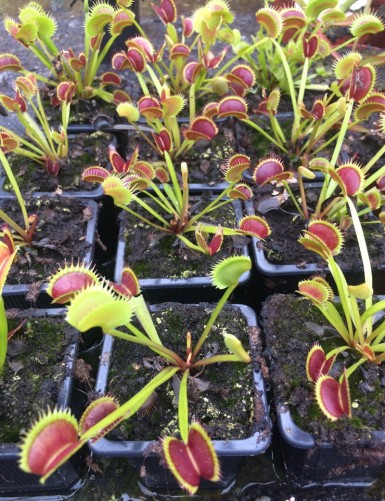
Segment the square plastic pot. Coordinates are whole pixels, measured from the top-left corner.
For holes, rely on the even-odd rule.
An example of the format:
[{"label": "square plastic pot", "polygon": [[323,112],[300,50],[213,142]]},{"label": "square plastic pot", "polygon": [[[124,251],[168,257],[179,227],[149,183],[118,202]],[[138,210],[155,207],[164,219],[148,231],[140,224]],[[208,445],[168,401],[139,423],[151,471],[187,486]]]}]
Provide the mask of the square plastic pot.
[{"label": "square plastic pot", "polygon": [[377,439],[378,451],[358,450],[356,457],[349,453],[342,453],[329,443],[317,444],[313,435],[301,429],[294,423],[290,411],[278,409],[278,425],[281,437],[281,448],[287,473],[296,483],[302,486],[312,486],[316,485],[329,486],[367,486],[372,484],[384,473],[385,453],[385,433],[381,431],[374,431],[373,436]]},{"label": "square plastic pot", "polygon": [[[217,296],[221,296],[217,289],[213,287],[210,276],[206,276],[182,278],[161,278],[157,277],[151,278],[139,278],[140,286],[145,295],[146,300],[154,302],[176,300],[182,302],[205,301],[215,301]],[[120,228],[117,247],[115,273],[115,279],[118,283],[121,278],[121,273],[123,268],[126,263],[124,258],[126,242],[123,235],[124,227],[121,223]],[[237,223],[243,218],[243,207],[239,200],[232,201]],[[243,274],[239,281],[239,286],[243,286],[250,280],[251,272],[249,271]],[[247,256],[249,255],[248,245],[244,244],[242,248],[242,255]],[[215,255],[214,257],[213,264],[215,263]]]},{"label": "square plastic pot", "polygon": [[[200,486],[204,489],[223,489],[232,484],[236,476],[237,470],[241,465],[244,458],[263,454],[270,445],[271,436],[265,385],[261,371],[257,367],[253,372],[254,396],[264,411],[264,415],[260,416],[261,422],[265,422],[266,426],[263,432],[256,432],[246,439],[234,440],[213,440],[214,446],[220,460],[222,474],[220,482],[214,483],[203,481]],[[178,485],[175,479],[161,463],[161,458],[153,452],[157,441],[123,441],[111,440],[107,437],[89,444],[91,449],[97,456],[130,458],[132,462],[139,472],[145,468],[145,476],[139,479],[146,488],[154,490],[161,489],[177,489]],[[105,335],[95,388],[96,393],[104,394],[107,389],[110,355],[113,348],[113,336]],[[252,328],[257,326],[256,315],[250,307],[243,305],[234,305],[245,316],[248,326]],[[160,311],[162,305],[152,305],[150,311]]]}]

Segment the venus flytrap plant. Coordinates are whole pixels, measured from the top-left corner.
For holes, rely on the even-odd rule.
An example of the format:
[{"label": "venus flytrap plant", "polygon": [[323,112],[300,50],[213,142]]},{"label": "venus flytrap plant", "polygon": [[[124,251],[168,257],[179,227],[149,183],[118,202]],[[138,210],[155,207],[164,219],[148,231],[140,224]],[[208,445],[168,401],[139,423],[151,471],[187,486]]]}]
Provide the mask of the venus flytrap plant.
[{"label": "venus flytrap plant", "polygon": [[[332,302],[333,296],[332,288],[326,280],[321,277],[315,277],[299,282],[297,291],[318,308],[335,330],[342,340],[342,344],[326,353],[320,345],[315,345],[308,354],[306,368],[308,379],[315,383],[316,398],[322,412],[331,420],[336,420],[344,416],[351,417],[349,377],[359,366],[367,362],[381,364],[385,359],[385,321],[376,318],[377,313],[385,311],[384,299],[373,304],[372,271],[364,235],[356,207],[350,198],[346,197],[362,258],[364,273],[364,283],[353,286],[349,285],[341,269],[333,257],[341,252],[342,244],[342,235],[337,227],[324,221],[312,221],[299,241],[308,249],[317,253],[326,260],[337,290],[341,305],[341,313]],[[338,381],[328,374],[338,354],[347,351],[353,351],[358,360],[344,370]]]},{"label": "venus flytrap plant", "polygon": [[[380,190],[374,186],[375,181],[379,183],[384,170],[380,169],[369,177],[367,177],[370,169],[383,153],[382,148],[365,167],[349,159],[336,165],[348,131],[361,121],[368,119],[372,113],[382,113],[383,117],[385,101],[383,94],[372,92],[375,80],[375,70],[369,65],[360,66],[361,60],[361,55],[357,53],[351,53],[338,61],[335,68],[336,74],[340,81],[340,85],[344,90],[345,95],[340,97],[338,103],[328,105],[326,100],[319,100],[313,108],[312,112],[315,116],[322,117],[326,109],[330,109],[326,123],[330,119],[329,125],[336,125],[335,116],[339,119],[344,116],[339,131],[333,138],[335,145],[330,160],[323,157],[313,156],[307,151],[302,150],[303,154],[298,157],[298,165],[296,173],[286,168],[283,159],[272,155],[261,160],[253,170],[252,177],[255,183],[262,186],[269,183],[280,183],[294,204],[300,216],[306,220],[313,219],[326,219],[330,221],[339,221],[347,215],[346,202],[345,196],[356,196],[358,203],[366,205],[359,212],[359,216],[380,208],[381,204]],[[307,200],[304,179],[315,179],[314,170],[324,173],[324,179],[321,191],[315,208],[310,213]],[[324,135],[326,130],[324,124],[319,127],[315,126],[310,136],[309,142]],[[291,187],[293,181],[298,183],[299,195],[295,194]],[[353,123],[350,123],[354,105],[357,105],[355,110]],[[382,118],[379,123],[384,123]],[[314,153],[319,152],[319,147]],[[341,194],[337,193],[340,188]]]},{"label": "venus flytrap plant", "polygon": [[[145,138],[157,152],[163,154],[165,147],[158,143],[163,142],[162,136],[167,136],[168,152],[172,158],[178,158],[185,154],[200,140],[211,141],[218,132],[217,126],[212,119],[210,104],[198,112],[197,105],[198,100],[207,95],[215,94],[221,96],[228,94],[243,95],[254,85],[254,73],[247,65],[235,64],[228,73],[224,74],[222,67],[226,49],[219,53],[214,49],[222,29],[228,29],[234,17],[227,2],[223,0],[211,0],[196,10],[191,18],[182,18],[182,31],[180,37],[176,28],[177,12],[175,2],[166,0],[159,7],[153,3],[153,7],[165,26],[165,40],[158,52],[143,31],[140,36],[126,40],[127,50],[115,54],[112,60],[113,69],[118,71],[128,69],[134,72],[137,77],[142,93],[137,102],[127,101],[120,104],[117,109],[119,115],[125,118],[143,135],[140,125],[136,123],[140,118],[144,118],[153,132],[153,143],[149,138]],[[188,117],[181,116],[184,109],[188,109]],[[184,124],[187,117],[188,125]]]},{"label": "venus flytrap plant", "polygon": [[[247,104],[244,102],[245,114],[240,119],[274,145],[279,154],[289,154],[297,156],[298,164],[307,168],[310,160],[318,155],[330,145],[338,145],[330,164],[334,167],[338,156],[342,138],[346,135],[347,130],[353,129],[373,113],[383,111],[385,102],[383,94],[373,92],[374,72],[372,66],[360,64],[362,58],[356,51],[341,58],[340,54],[342,46],[333,48],[333,52],[338,58],[335,69],[337,81],[327,88],[328,93],[316,99],[309,110],[304,105],[305,91],[309,86],[308,82],[309,70],[313,61],[328,56],[332,49],[323,32],[329,24],[334,24],[340,14],[343,18],[345,14],[335,9],[337,2],[315,1],[301,7],[290,7],[279,10],[266,6],[257,12],[256,17],[262,28],[258,34],[259,43],[263,42],[259,49],[261,71],[267,75],[275,59],[291,100],[293,119],[290,133],[285,133],[275,116],[279,109],[280,95],[284,85],[263,85],[261,101],[257,110],[270,119],[270,131],[250,118],[247,113]],[[364,13],[357,16],[350,29],[354,40],[358,39],[364,34],[380,32],[384,29],[383,21],[373,15]],[[239,53],[252,66],[250,47],[243,47]],[[339,135],[332,132],[335,127],[343,129]],[[351,115],[356,104],[354,118],[351,122]],[[299,78],[294,77],[296,72],[301,72]]]},{"label": "venus flytrap plant", "polygon": [[25,135],[21,136],[5,128],[0,128],[0,134],[3,143],[2,148],[4,152],[8,153],[12,152],[25,157],[35,162],[43,165],[47,173],[51,175],[57,175],[63,162],[68,157],[68,141],[67,130],[71,103],[75,89],[74,85],[69,82],[61,82],[57,87],[57,98],[62,104],[62,121],[58,130],[51,129],[41,98],[34,73],[18,78],[14,81],[15,97],[11,98],[6,95],[0,95],[0,101],[8,111],[16,113],[18,119],[24,130]]},{"label": "venus flytrap plant", "polygon": [[[117,91],[116,96],[104,88],[109,85],[120,86],[121,81],[120,77],[112,72],[105,72],[97,83],[97,73],[109,49],[125,27],[133,25],[137,25],[134,14],[129,8],[133,0],[120,0],[115,8],[107,3],[97,2],[90,9],[88,1],[84,2],[85,29],[84,34],[84,48],[77,56],[72,49],[62,50],[57,47],[54,41],[57,23],[53,16],[45,11],[37,2],[31,2],[20,9],[18,21],[6,16],[4,23],[6,29],[11,35],[16,40],[29,50],[45,67],[49,73],[49,77],[37,74],[37,79],[54,88],[61,82],[65,81],[70,82],[75,86],[75,98],[86,99],[98,97],[108,102],[118,102],[122,97],[122,91]],[[26,74],[27,70],[23,66],[19,58],[10,53],[0,55],[0,71],[9,70]],[[102,39],[106,36],[104,30],[107,25],[109,29],[109,38],[102,50],[101,46]],[[56,98],[52,103],[57,104]],[[125,100],[128,95],[124,94]]]},{"label": "venus flytrap plant", "polygon": [[[218,128],[212,119],[204,114],[197,116],[195,114],[195,106],[190,108],[190,123],[188,127],[179,123],[179,115],[186,103],[185,99],[180,95],[171,95],[170,90],[167,85],[163,85],[160,89],[159,98],[147,95],[140,98],[136,105],[132,103],[126,102],[120,103],[117,107],[117,112],[119,116],[127,119],[130,124],[134,127],[143,138],[154,150],[157,154],[163,156],[166,150],[172,158],[175,159],[188,152],[195,144],[198,140],[210,141],[218,134]],[[145,118],[146,122],[152,133],[152,140],[144,133],[142,128],[138,122],[141,116]],[[165,161],[160,161],[158,165],[164,165]]]},{"label": "venus flytrap plant", "polygon": [[[186,332],[186,354],[184,358],[164,346],[142,297],[138,281],[130,267],[123,270],[121,283],[106,283],[92,269],[79,265],[66,266],[51,278],[48,291],[56,303],[71,302],[67,307],[67,321],[82,332],[90,328],[99,326],[104,332],[127,341],[143,345],[162,357],[163,363],[158,374],[127,402],[120,406],[111,396],[97,398],[85,411],[79,423],[67,410],[48,411],[40,417],[23,439],[21,450],[20,467],[25,471],[39,475],[43,483],[65,461],[89,440],[94,441],[102,437],[123,420],[135,414],[150,396],[154,390],[173,377],[178,379],[178,420],[181,440],[171,437],[161,437],[161,443],[166,463],[182,486],[191,494],[197,491],[201,477],[216,482],[220,477],[220,467],[212,442],[201,425],[195,422],[189,425],[188,379],[207,364],[230,362],[250,363],[251,359],[235,335],[225,334],[225,345],[230,352],[200,358],[199,353],[226,301],[237,285],[241,276],[252,267],[249,258],[237,256],[219,262],[212,270],[213,285],[225,292],[215,307],[195,347],[191,346],[191,333]],[[138,318],[142,331],[131,322],[134,314]]]},{"label": "venus flytrap plant", "polygon": [[[195,214],[189,214],[190,201],[187,163],[181,163],[181,175],[182,181],[180,186],[174,164],[166,150],[165,155],[167,170],[159,167],[155,169],[152,165],[138,159],[138,148],[126,162],[113,147],[109,149],[109,157],[112,167],[112,173],[99,166],[88,167],[83,173],[82,180],[101,183],[104,193],[112,197],[116,206],[129,213],[156,230],[167,235],[173,235],[190,249],[210,255],[215,254],[221,247],[224,236],[238,235],[255,236],[263,239],[271,232],[264,219],[256,216],[246,216],[241,219],[237,228],[223,227],[221,225],[205,222],[205,218],[213,211],[235,199],[246,200],[253,196],[249,186],[241,181],[242,172],[249,167],[249,158],[244,155],[235,155],[228,160],[223,174],[229,185]],[[144,209],[145,215],[135,210],[135,205]],[[188,236],[195,234],[196,244]],[[213,235],[209,242],[208,235]],[[160,186],[156,181],[160,181]]]}]

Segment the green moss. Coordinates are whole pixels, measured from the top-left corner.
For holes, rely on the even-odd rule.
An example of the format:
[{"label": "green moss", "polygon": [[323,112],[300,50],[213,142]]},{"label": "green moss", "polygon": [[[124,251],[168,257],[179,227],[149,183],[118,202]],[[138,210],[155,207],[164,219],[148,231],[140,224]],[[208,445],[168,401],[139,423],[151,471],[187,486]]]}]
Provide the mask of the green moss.
[{"label": "green moss", "polygon": [[[253,409],[252,368],[250,364],[236,363],[222,363],[209,365],[192,373],[189,386],[189,399],[190,421],[194,418],[198,419],[208,427],[210,435],[214,438],[244,438],[250,435],[252,427]],[[111,358],[108,391],[116,396],[121,403],[129,399],[145,384],[154,377],[165,363],[151,351],[138,345],[133,345],[121,340],[115,340]],[[176,433],[178,424],[174,384],[171,380],[156,391],[157,395],[138,414],[126,421],[111,433],[111,438],[152,440],[164,433]],[[154,321],[164,345],[174,350],[185,360],[186,354],[186,332],[191,332],[194,346],[208,320],[210,311],[207,305],[193,308],[187,305],[169,304],[162,311],[154,314]],[[227,352],[223,340],[223,332],[230,332],[237,335],[247,349],[249,341],[244,317],[236,311],[226,309],[220,316],[215,327],[201,350],[200,358],[214,354]]]},{"label": "green moss", "polygon": [[0,443],[12,443],[19,441],[21,431],[28,428],[41,412],[46,410],[48,406],[52,408],[55,406],[60,386],[67,373],[67,369],[63,359],[66,348],[75,338],[77,334],[62,318],[55,317],[31,318],[31,312],[25,311],[21,317],[9,319],[9,331],[19,327],[22,320],[26,319],[25,323],[17,331],[9,343],[8,355],[3,376],[0,380]]}]

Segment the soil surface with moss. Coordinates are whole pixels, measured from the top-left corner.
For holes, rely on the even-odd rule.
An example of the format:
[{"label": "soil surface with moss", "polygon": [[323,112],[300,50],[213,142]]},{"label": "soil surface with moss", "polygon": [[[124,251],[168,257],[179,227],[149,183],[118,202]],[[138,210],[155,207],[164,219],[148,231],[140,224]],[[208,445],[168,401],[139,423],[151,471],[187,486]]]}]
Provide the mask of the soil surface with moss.
[{"label": "soil surface with moss", "polygon": [[[184,278],[208,276],[213,266],[216,262],[229,256],[242,253],[247,240],[244,236],[225,236],[221,249],[212,257],[191,249],[175,236],[154,229],[129,213],[122,212],[120,216],[121,226],[119,240],[126,242],[124,254],[124,262],[128,263],[134,270],[139,278]],[[236,228],[236,217],[232,204],[227,204],[203,217],[201,222]],[[193,216],[209,204],[209,194],[205,194],[200,198],[190,198],[190,215]],[[148,216],[137,204],[131,204],[129,208],[143,215]],[[195,243],[193,232],[184,235]]]},{"label": "soil surface with moss", "polygon": [[[373,430],[384,430],[385,416],[385,368],[383,364],[379,366],[366,362],[357,369],[349,378],[352,406],[352,419],[347,418],[332,422],[323,415],[316,402],[313,385],[306,378],[306,357],[311,347],[319,342],[326,352],[334,347],[342,345],[342,340],[330,326],[318,309],[305,300],[293,295],[284,295],[276,294],[267,299],[262,308],[262,327],[267,344],[265,355],[270,366],[270,378],[278,413],[289,409],[295,422],[300,428],[313,434],[317,443],[328,442],[351,455],[362,454],[363,448],[376,449],[385,455],[385,443],[377,443],[373,436]],[[338,379],[344,367],[352,365],[357,359],[351,351],[345,351],[338,357],[329,374]]]},{"label": "soil surface with moss", "polygon": [[41,412],[46,411],[48,407],[53,408],[57,405],[58,396],[64,379],[70,375],[71,369],[68,364],[70,347],[77,339],[78,333],[64,321],[63,317],[55,317],[33,318],[35,310],[27,310],[21,311],[11,310],[7,312],[9,319],[9,330],[18,329],[9,342],[4,372],[0,380],[0,443],[11,443],[18,442],[22,431],[30,428]]},{"label": "soil surface with moss", "polygon": [[[48,175],[43,166],[36,163],[22,156],[12,156],[9,160],[18,185],[23,194],[29,194],[35,192],[55,192],[59,194],[66,191],[73,192],[87,192],[96,189],[100,183],[90,183],[81,180],[81,175],[86,167],[98,165],[106,167],[108,158],[108,148],[109,144],[114,143],[112,136],[108,134],[104,134],[100,132],[96,132],[91,134],[79,134],[74,136],[70,136],[69,143],[69,153],[68,158],[64,161],[60,170],[58,176]],[[8,192],[12,192],[12,188],[8,180],[9,179],[5,179],[4,186],[4,190]]]},{"label": "soil surface with moss", "polygon": [[[266,417],[259,396],[254,394],[252,379],[252,364],[236,363],[232,362],[208,365],[204,368],[191,373],[188,389],[189,411],[189,422],[196,418],[204,425],[212,439],[246,438],[257,431],[267,431]],[[111,353],[108,392],[116,396],[121,403],[126,401],[157,375],[165,364],[164,359],[155,355],[147,348],[116,339]],[[162,434],[176,434],[178,429],[177,404],[175,396],[180,378],[174,375],[174,378],[155,391],[156,392],[137,414],[120,425],[108,436],[112,439],[123,440],[155,440]],[[193,348],[201,334],[209,318],[212,306],[205,303],[195,306],[173,303],[163,303],[160,311],[152,314],[159,334],[165,346],[175,351],[185,360],[186,354],[186,333],[191,331]],[[256,343],[253,328],[248,328],[245,317],[234,307],[226,306],[219,316],[200,352],[199,359],[222,353],[228,353],[223,340],[223,333],[232,333],[240,339],[245,349],[249,350],[251,338]],[[257,345],[253,344],[251,348],[252,359],[255,361]]]},{"label": "soil surface with moss", "polygon": [[[90,248],[90,243],[86,241],[86,232],[87,224],[92,214],[92,210],[86,201],[57,197],[44,196],[37,199],[31,199],[26,201],[28,215],[37,214],[38,222],[31,246],[20,247],[15,260],[7,277],[7,284],[30,284],[30,299],[33,300],[34,294],[38,292],[43,282],[47,281],[50,275],[54,273],[66,262],[82,260]],[[14,201],[3,200],[1,204],[2,209],[19,224],[22,225],[21,212],[18,204]]]}]

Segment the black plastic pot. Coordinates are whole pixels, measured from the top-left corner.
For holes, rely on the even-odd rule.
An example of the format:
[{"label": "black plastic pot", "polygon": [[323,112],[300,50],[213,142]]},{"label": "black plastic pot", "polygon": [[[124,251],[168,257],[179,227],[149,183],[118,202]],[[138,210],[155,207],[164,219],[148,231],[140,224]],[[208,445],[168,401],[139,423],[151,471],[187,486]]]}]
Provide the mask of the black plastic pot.
[{"label": "black plastic pot", "polygon": [[[159,277],[139,279],[140,285],[148,301],[160,301],[176,300],[184,302],[186,296],[187,302],[200,301],[211,301],[215,300],[215,296],[218,291],[213,287],[210,276],[202,277],[176,278],[157,278]],[[124,228],[121,223],[116,256],[115,280],[120,282],[122,270],[125,264],[124,257],[126,243],[123,236],[123,232]],[[237,200],[233,200],[233,205],[237,221],[239,221],[243,216],[242,204]],[[238,285],[243,286],[250,280],[251,273],[250,271],[243,274]],[[242,254],[246,256],[249,255],[247,244],[245,244],[242,250]],[[196,299],[193,295],[195,291],[198,296]]]},{"label": "black plastic pot", "polygon": [[[253,236],[252,241],[252,251],[257,270],[263,275],[271,278],[272,287],[275,292],[281,292],[286,293],[295,291],[299,280],[302,280],[308,276],[315,274],[330,274],[326,262],[316,263],[300,263],[299,265],[291,264],[283,264],[271,263],[267,258],[263,246],[263,242],[259,239]],[[384,279],[385,263],[376,268],[373,274],[373,283],[374,289],[377,294],[385,294],[384,288],[385,284]],[[360,283],[363,278],[363,269],[359,269],[344,271],[345,275],[351,283]],[[249,201],[245,203],[245,210],[248,215],[255,214],[253,204]]]},{"label": "black plastic pot", "polygon": [[[264,304],[261,311],[261,322],[267,346],[265,353],[269,366],[271,398],[277,417],[276,437],[279,444],[286,473],[294,484],[303,487],[326,486],[368,486],[378,479],[382,478],[385,470],[385,427],[369,428],[369,424],[365,426],[365,416],[371,413],[360,400],[356,400],[357,408],[361,411],[355,415],[354,408],[351,425],[347,418],[332,424],[320,411],[316,414],[312,403],[315,399],[314,390],[306,380],[306,355],[313,344],[329,340],[338,335],[322,328],[329,324],[318,311],[298,296],[278,294],[269,298]],[[375,383],[366,381],[363,376],[356,381],[356,385],[360,387],[362,394],[372,395],[373,388],[365,389]],[[307,432],[295,423],[293,413],[297,414],[299,419],[309,421],[315,432]],[[346,355],[335,362],[340,369],[333,376],[337,378],[347,359]],[[363,366],[363,371],[369,371],[368,366]],[[362,429],[357,423],[362,422]],[[381,311],[378,316],[384,316]]]},{"label": "black plastic pot", "polygon": [[[5,285],[2,293],[6,307],[11,308],[20,308],[24,309],[32,306],[36,308],[47,308],[51,306],[52,298],[46,293],[47,284],[43,284],[40,288],[40,292],[33,301],[27,299],[30,289],[30,285],[20,283],[22,284],[9,285]],[[72,259],[75,264],[79,261],[89,265],[93,259],[94,251],[94,245],[97,225],[98,203],[90,199],[80,200],[84,202],[84,206],[90,207],[91,214],[86,226],[85,239],[89,245],[85,255],[84,256],[74,255]],[[35,193],[36,198],[40,197]]]},{"label": "black plastic pot", "polygon": [[[257,367],[253,372],[253,378],[255,397],[264,411],[264,416],[259,416],[260,422],[265,422],[266,426],[263,432],[257,432],[248,438],[241,440],[213,440],[214,446],[221,463],[222,476],[220,482],[214,484],[209,482],[202,482],[201,487],[211,489],[224,488],[232,483],[241,464],[243,458],[263,454],[269,446],[271,438],[265,386],[261,370]],[[175,479],[160,462],[160,457],[154,453],[155,441],[120,441],[103,438],[90,444],[91,450],[98,456],[121,457],[130,458],[139,471],[145,471],[145,475],[141,477],[141,483],[150,489],[171,489],[179,487]],[[105,335],[95,388],[96,393],[104,394],[107,388],[110,355],[113,348],[113,336]],[[249,327],[256,328],[256,315],[250,307],[243,305],[233,305],[240,310],[245,317]],[[162,305],[152,305],[150,311],[160,311]]]},{"label": "black plastic pot", "polygon": [[[18,465],[19,457],[19,449],[17,444],[5,443],[0,443],[0,495],[11,496],[24,496],[57,494],[67,490],[79,482],[78,461],[77,455],[58,469],[53,475],[49,477],[44,485],[39,482],[39,477],[34,475],[23,472]],[[78,349],[79,336],[75,341],[67,347],[63,360],[66,366],[66,376],[61,385],[57,400],[57,408],[64,408],[69,406],[76,357]],[[64,318],[65,309],[52,309],[48,310],[33,310],[30,317],[44,317],[51,316]]]},{"label": "black plastic pot", "polygon": [[351,452],[343,453],[329,443],[316,444],[314,436],[298,427],[293,421],[290,411],[277,409],[278,424],[281,437],[281,447],[287,473],[296,483],[302,486],[327,485],[345,486],[367,486],[383,475],[385,466],[385,431],[374,431],[373,435],[378,443],[378,451],[358,450],[355,458]]}]

